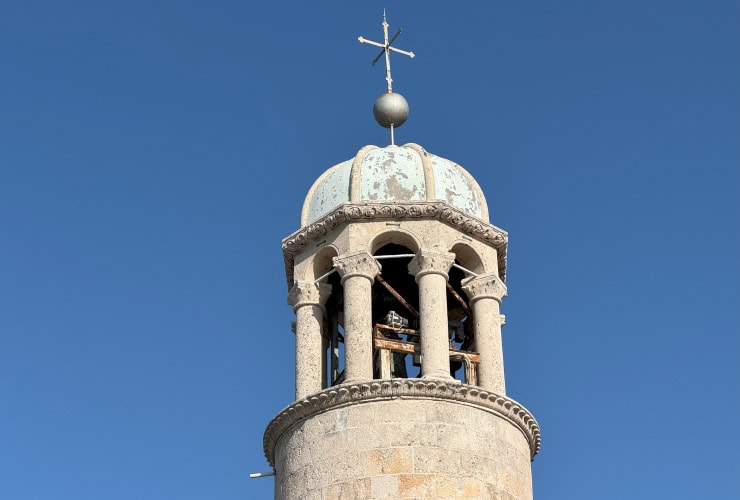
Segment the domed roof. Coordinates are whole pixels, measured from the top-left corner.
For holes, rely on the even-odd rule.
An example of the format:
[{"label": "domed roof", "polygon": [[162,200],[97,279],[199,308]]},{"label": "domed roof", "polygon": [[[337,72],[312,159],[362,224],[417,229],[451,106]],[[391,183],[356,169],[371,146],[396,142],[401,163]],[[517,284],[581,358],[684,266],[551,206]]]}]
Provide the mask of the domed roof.
[{"label": "domed roof", "polygon": [[429,153],[417,144],[410,143],[402,146],[391,145],[381,148],[374,146],[366,146],[359,150],[355,157],[331,167],[317,179],[307,194],[302,210],[301,227],[314,222],[341,204],[350,202],[419,201],[442,201],[488,223],[488,211],[484,195],[474,178],[464,169],[456,163]]}]

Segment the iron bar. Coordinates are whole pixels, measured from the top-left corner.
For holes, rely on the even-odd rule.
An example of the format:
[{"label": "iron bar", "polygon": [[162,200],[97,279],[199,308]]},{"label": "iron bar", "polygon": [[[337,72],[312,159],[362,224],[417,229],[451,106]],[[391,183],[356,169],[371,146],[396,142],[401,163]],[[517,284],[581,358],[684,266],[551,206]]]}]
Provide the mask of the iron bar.
[{"label": "iron bar", "polygon": [[380,274],[378,274],[375,279],[395,298],[413,315],[417,318],[419,318],[419,312],[409,303],[389,284],[384,280]]}]

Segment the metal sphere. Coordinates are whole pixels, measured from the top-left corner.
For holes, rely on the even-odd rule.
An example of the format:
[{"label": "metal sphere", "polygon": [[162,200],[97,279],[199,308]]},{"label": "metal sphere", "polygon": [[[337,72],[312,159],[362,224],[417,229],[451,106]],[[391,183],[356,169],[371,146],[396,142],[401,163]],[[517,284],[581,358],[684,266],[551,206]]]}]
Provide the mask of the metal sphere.
[{"label": "metal sphere", "polygon": [[376,120],[380,125],[386,128],[395,127],[399,127],[407,120],[409,113],[409,107],[405,98],[401,95],[397,93],[383,93],[375,102],[373,108],[373,113]]}]

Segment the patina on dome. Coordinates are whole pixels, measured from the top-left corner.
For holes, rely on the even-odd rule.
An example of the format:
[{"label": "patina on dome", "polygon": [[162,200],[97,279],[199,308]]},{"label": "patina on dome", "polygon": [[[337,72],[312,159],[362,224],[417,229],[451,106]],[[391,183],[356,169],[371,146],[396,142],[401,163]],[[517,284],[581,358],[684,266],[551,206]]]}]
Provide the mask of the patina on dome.
[{"label": "patina on dome", "polygon": [[302,208],[301,226],[310,224],[340,205],[351,202],[426,201],[442,201],[488,223],[488,209],[483,193],[474,178],[459,165],[451,161],[429,153],[417,144],[410,143],[402,146],[391,145],[381,148],[372,145],[361,148],[355,157],[331,167],[316,180],[307,195]]}]

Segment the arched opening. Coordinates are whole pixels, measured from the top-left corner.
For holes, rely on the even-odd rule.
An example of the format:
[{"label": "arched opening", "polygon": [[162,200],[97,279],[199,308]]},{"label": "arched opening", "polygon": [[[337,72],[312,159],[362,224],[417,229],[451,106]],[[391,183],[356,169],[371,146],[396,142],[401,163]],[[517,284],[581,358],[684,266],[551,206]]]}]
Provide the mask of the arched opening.
[{"label": "arched opening", "polygon": [[[415,253],[410,247],[397,243],[386,243],[375,250],[374,255],[381,264],[382,270],[376,278],[372,290],[372,306],[374,353],[374,378],[403,378],[420,375],[421,361],[419,356],[413,352],[413,343],[419,343],[418,328],[419,324],[418,301],[418,287],[414,277],[408,272],[408,266]],[[415,243],[413,239],[407,238],[404,243]],[[397,347],[391,351],[390,346]]]},{"label": "arched opening", "polygon": [[306,270],[306,279],[313,282],[331,285],[331,293],[325,304],[326,316],[323,323],[322,342],[323,351],[322,364],[322,388],[330,387],[343,381],[344,367],[343,289],[339,274],[335,272],[333,258],[339,254],[334,246],[326,246],[315,254]]},{"label": "arched opening", "polygon": [[450,366],[450,374],[456,379],[462,382],[476,383],[475,365],[479,359],[477,353],[473,352],[475,338],[474,323],[468,299],[462,288],[461,282],[465,279],[484,272],[482,262],[476,251],[462,242],[454,245],[450,251],[456,255],[455,263],[448,273],[449,277],[447,288],[447,302],[450,346],[452,351],[460,351],[451,355]]},{"label": "arched opening", "polygon": [[482,274],[485,272],[482,260],[474,249],[466,243],[458,242],[449,250],[456,255],[456,263],[476,274]]},{"label": "arched opening", "polygon": [[385,231],[375,237],[371,243],[370,248],[370,253],[374,255],[377,254],[382,255],[378,253],[383,247],[393,244],[405,248],[406,253],[416,254],[419,250],[420,247],[418,241],[411,234],[401,230],[392,230],[388,231]]},{"label": "arched opening", "polygon": [[326,304],[327,320],[324,334],[326,348],[324,362],[325,371],[324,375],[325,387],[330,387],[341,383],[344,379],[344,317],[343,313],[344,307],[344,294],[339,273],[333,272],[326,277],[324,281],[332,287],[330,296]]},{"label": "arched opening", "polygon": [[[307,280],[315,281],[320,279],[333,269],[333,258],[338,255],[336,248],[332,246],[326,246],[315,254],[306,272],[307,276]],[[325,282],[323,279],[321,282]]]}]

